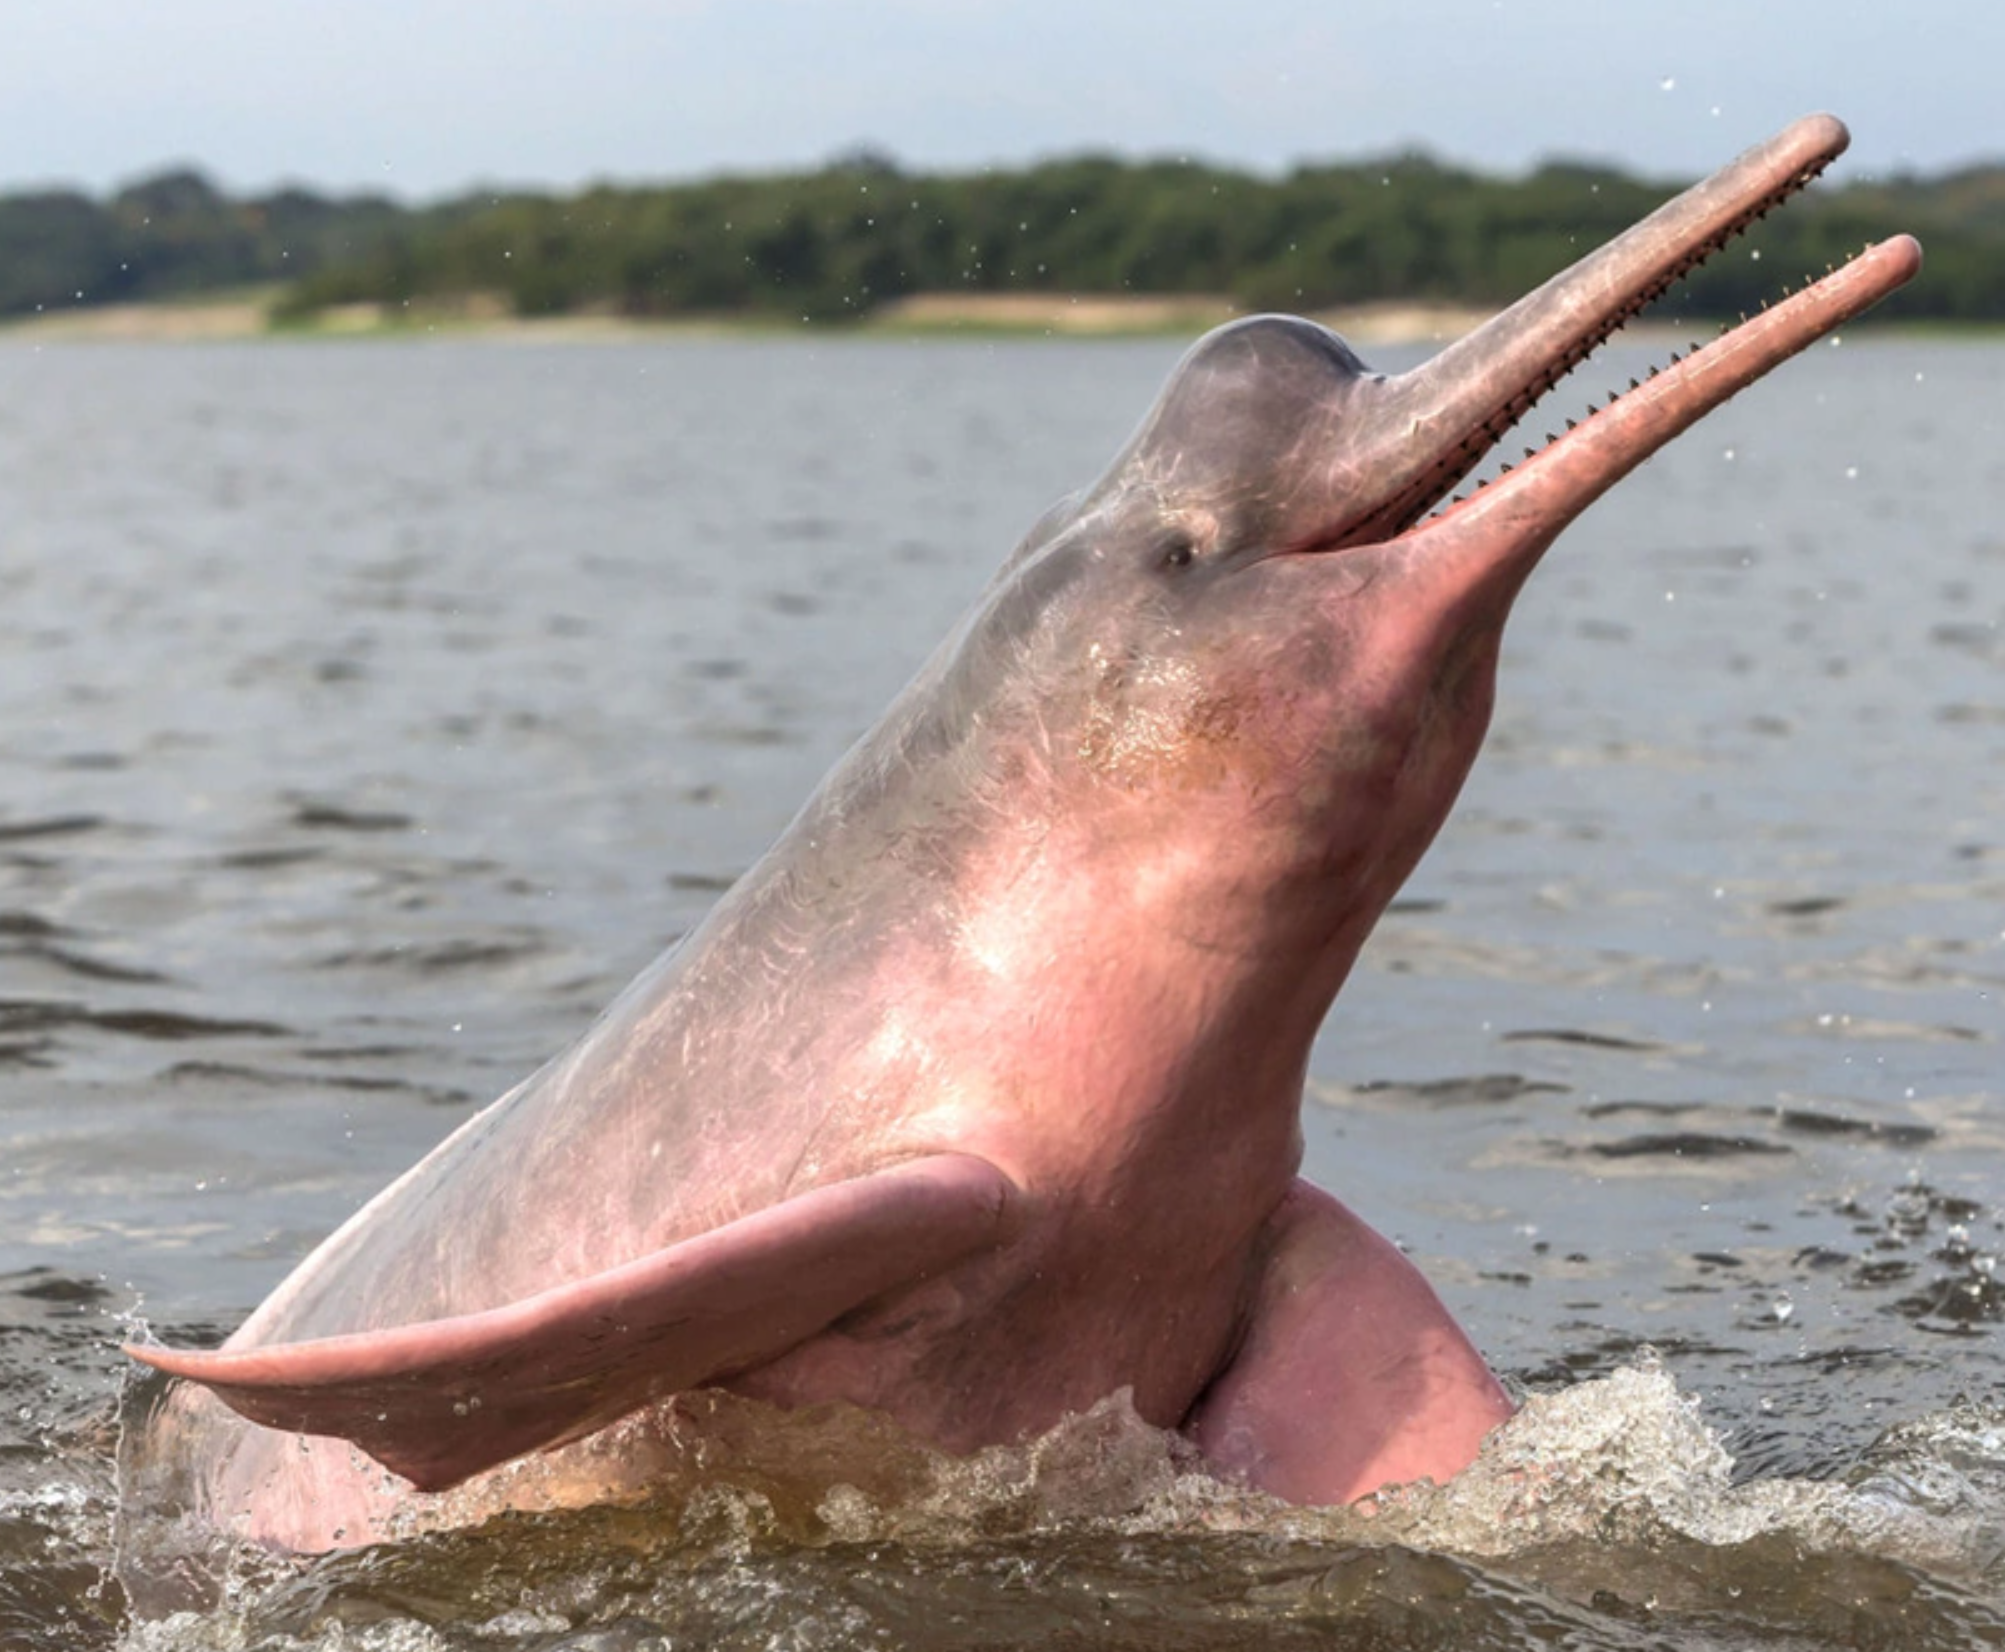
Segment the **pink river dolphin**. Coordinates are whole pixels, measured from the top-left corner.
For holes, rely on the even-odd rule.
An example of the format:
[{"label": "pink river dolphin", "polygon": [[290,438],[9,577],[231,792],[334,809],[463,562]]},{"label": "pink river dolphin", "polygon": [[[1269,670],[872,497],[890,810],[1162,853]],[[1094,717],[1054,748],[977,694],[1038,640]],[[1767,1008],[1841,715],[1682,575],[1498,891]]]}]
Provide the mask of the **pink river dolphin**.
[{"label": "pink river dolphin", "polygon": [[1814,116],[1755,148],[1409,374],[1375,375],[1335,334],[1299,318],[1250,317],[1198,341],[1110,469],[1040,521],[876,727],[836,766],[772,850],[571,1048],[469,1121],[320,1245],[218,1351],[133,1346],[132,1355],[180,1379],[151,1418],[148,1454],[173,1466],[201,1518],[237,1536],[308,1552],[385,1540],[439,1509],[510,1507],[524,1467],[708,1385],[789,1407],[835,1400],[874,1410],[949,1453],[1030,1438],[1123,1389],[1144,1420],[1183,1433],[1217,1472],[1302,1503],[1348,1503],[1390,1483],[1456,1475],[1512,1409],[1504,1389],[1414,1265],[1335,1198],[1299,1178],[1301,1096],[1312,1040],[1369,932],[1446,817],[1487,729],[1505,615],[1540,556],[1590,502],[1711,409],[1913,276],[1916,242],[1892,238],[1659,372],[1469,497],[1442,503],[1538,397],[1687,270],[1812,179],[1848,142],[1838,120]]}]

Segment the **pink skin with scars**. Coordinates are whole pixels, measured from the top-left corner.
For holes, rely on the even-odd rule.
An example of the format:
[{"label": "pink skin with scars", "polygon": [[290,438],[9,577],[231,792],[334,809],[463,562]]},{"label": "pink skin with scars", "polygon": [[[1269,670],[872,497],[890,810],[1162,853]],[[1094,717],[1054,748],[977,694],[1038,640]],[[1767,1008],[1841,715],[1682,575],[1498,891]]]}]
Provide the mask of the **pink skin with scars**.
[{"label": "pink skin with scars", "polygon": [[1194,346],[1128,447],[1093,488],[1047,515],[881,723],[831,774],[784,837],[684,944],[639,979],[575,1047],[471,1121],[320,1246],[219,1352],[131,1351],[178,1378],[142,1447],[223,1530],[306,1551],[364,1543],[518,1502],[521,1460],[562,1462],[566,1444],[705,1384],[788,1405],[848,1400],[954,1452],[1030,1437],[1126,1388],[1144,1419],[1186,1432],[1217,1470],[1301,1503],[1348,1503],[1392,1482],[1454,1476],[1511,1409],[1504,1391],[1414,1265],[1339,1202],[1298,1178],[1300,1095],[1312,1040],[1371,928],[1445,819],[1487,729],[1503,621],[1538,557],[1592,500],[1705,412],[1912,276],[1919,248],[1891,240],[1644,384],[1472,498],[1422,520],[1537,395],[1700,257],[1806,182],[1844,147],[1844,128],[1820,116],[1760,146],[1412,374],[1378,377],[1321,327],[1267,316],[1226,327]]}]

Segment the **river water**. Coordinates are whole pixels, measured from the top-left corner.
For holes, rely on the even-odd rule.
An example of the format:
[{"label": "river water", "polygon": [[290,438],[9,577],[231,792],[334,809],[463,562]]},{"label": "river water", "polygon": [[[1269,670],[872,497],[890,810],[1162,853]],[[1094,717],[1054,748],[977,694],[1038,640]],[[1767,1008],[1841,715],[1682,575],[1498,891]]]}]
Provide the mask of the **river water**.
[{"label": "river water", "polygon": [[[566,1040],[755,857],[1051,499],[1091,478],[1145,407],[1178,350],[1169,342],[914,342],[789,338],[518,346],[472,342],[0,349],[0,1646],[67,1647],[1221,1646],[1976,1647],[2005,1633],[2005,567],[2005,346],[1854,334],[1783,370],[1646,467],[1568,533],[1518,606],[1491,741],[1457,815],[1379,932],[1319,1043],[1306,1119],[1310,1172],[1411,1249],[1528,1406],[1467,1477],[1362,1514],[1291,1512],[1210,1484],[1115,1400],[1042,1442],[957,1464],[848,1416],[791,1418],[697,1397],[678,1420],[688,1472],[645,1508],[532,1520],[309,1564],[242,1555],[192,1575],[118,1489],[119,1426],[158,1396],[115,1351],[140,1323],[176,1342],[218,1337],[351,1208]],[[1651,358],[1632,345],[1609,352],[1540,428]]]}]

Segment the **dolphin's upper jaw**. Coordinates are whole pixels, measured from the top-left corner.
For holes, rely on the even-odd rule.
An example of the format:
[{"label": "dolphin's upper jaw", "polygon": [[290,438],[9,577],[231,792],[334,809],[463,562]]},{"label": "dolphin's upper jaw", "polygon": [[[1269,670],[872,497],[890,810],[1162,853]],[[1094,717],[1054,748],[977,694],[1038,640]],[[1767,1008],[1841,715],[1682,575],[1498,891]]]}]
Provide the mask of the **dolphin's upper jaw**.
[{"label": "dolphin's upper jaw", "polygon": [[1422,521],[1558,383],[1681,279],[1819,176],[1850,142],[1843,125],[1827,115],[1803,120],[1672,202],[1405,375],[1344,385],[1343,390],[1375,405],[1349,428],[1361,430],[1358,450],[1342,467],[1371,487],[1350,492],[1351,510],[1278,550],[1299,553],[1336,551],[1395,539]]}]

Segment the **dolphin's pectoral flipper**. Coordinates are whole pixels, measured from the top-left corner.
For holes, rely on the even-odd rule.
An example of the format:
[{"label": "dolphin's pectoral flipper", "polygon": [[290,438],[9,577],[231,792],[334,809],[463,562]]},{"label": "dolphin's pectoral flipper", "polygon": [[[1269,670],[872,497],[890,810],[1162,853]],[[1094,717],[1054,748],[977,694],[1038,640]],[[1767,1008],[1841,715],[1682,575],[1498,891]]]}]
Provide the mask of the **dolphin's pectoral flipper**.
[{"label": "dolphin's pectoral flipper", "polygon": [[206,1385],[237,1413],[277,1430],[345,1438],[423,1490],[441,1490],[509,1459],[589,1433],[654,1400],[769,1360],[888,1291],[923,1280],[1007,1236],[1016,1188],[996,1166],[971,1155],[939,1154],[815,1190],[611,1270],[491,1310],[384,1330],[264,1347],[198,1353],[135,1345],[130,1354],[172,1375]]},{"label": "dolphin's pectoral flipper", "polygon": [[1298,1179],[1273,1220],[1265,1263],[1240,1349],[1197,1404],[1185,1428],[1214,1467],[1293,1502],[1324,1505],[1351,1502],[1383,1486],[1426,1478],[1443,1483],[1472,1461],[1485,1435],[1510,1416],[1513,1407],[1495,1377],[1412,1262],[1331,1196]]}]

